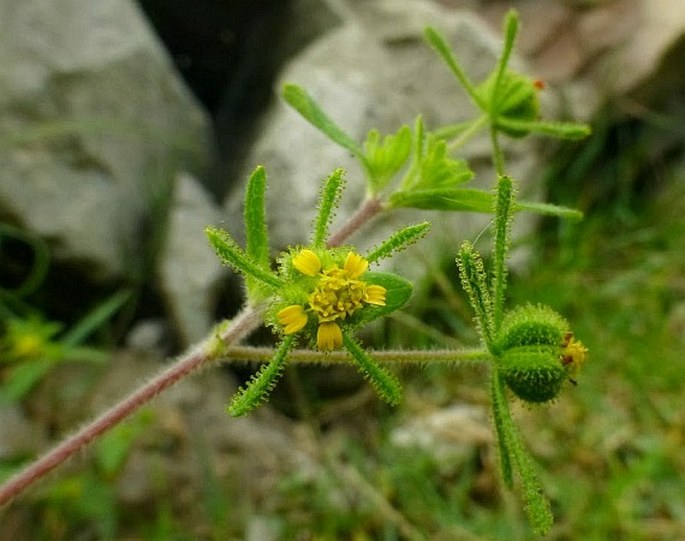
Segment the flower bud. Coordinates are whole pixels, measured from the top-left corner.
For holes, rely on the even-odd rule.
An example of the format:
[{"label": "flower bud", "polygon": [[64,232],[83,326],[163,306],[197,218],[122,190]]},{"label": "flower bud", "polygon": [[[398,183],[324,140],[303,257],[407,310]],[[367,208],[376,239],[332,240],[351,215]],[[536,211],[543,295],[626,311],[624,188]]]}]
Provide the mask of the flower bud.
[{"label": "flower bud", "polygon": [[507,385],[516,396],[525,401],[535,403],[547,402],[557,397],[562,388],[564,381],[574,376],[585,360],[586,350],[579,341],[574,340],[567,321],[557,313],[548,307],[540,305],[525,305],[512,310],[505,315],[494,347],[498,357],[498,367]]},{"label": "flower bud", "polygon": [[500,359],[499,368],[507,385],[517,397],[527,402],[538,403],[546,402],[555,398],[559,395],[564,382],[568,377],[567,372],[560,358],[558,348],[549,347],[522,346],[506,351]]}]

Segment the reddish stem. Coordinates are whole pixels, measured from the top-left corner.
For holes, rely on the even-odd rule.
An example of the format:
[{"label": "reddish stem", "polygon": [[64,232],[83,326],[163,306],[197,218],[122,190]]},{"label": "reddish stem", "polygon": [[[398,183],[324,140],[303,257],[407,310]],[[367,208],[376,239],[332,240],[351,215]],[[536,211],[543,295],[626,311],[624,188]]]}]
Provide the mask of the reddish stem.
[{"label": "reddish stem", "polygon": [[[204,342],[194,351],[174,364],[77,432],[70,436],[6,482],[0,488],[0,506],[7,503],[26,488],[72,456],[83,447],[123,420],[134,412],[141,406],[212,359],[215,354]],[[261,312],[248,306],[233,320],[231,325],[220,337],[225,344],[234,343],[245,337],[258,327],[261,322]],[[216,338],[210,337],[210,342]]]},{"label": "reddish stem", "polygon": [[330,236],[327,243],[329,247],[339,246],[360,227],[368,222],[383,210],[382,201],[377,198],[372,198],[364,201],[363,203],[341,228]]},{"label": "reddish stem", "polygon": [[[82,448],[129,416],[160,393],[190,374],[214,358],[217,354],[212,347],[208,347],[216,337],[212,336],[194,351],[182,358],[71,436],[68,437],[0,486],[0,505],[6,504],[25,489],[78,452]],[[373,198],[365,201],[343,226],[329,238],[328,246],[337,246],[343,243],[349,236],[383,210],[381,200]],[[224,345],[234,344],[245,338],[261,324],[261,311],[248,305],[239,315],[234,318],[227,330],[218,335]]]}]

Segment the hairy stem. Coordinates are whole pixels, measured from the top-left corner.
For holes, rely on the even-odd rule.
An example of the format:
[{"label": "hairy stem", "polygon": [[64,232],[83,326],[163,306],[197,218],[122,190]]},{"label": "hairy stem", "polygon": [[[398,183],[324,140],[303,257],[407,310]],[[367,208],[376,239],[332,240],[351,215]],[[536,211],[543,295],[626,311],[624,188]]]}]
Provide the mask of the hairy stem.
[{"label": "hairy stem", "polygon": [[[491,355],[487,350],[478,348],[460,350],[448,349],[424,350],[375,350],[370,352],[376,361],[383,364],[405,364],[422,365],[429,362],[449,364],[453,363],[487,361],[491,359]],[[349,355],[345,350],[333,351],[324,353],[305,349],[297,349],[289,352],[288,364],[310,364],[329,365],[349,363]],[[267,347],[237,346],[229,346],[217,360],[229,362],[239,360],[261,363],[268,362],[273,356],[273,349]]]},{"label": "hairy stem", "polygon": [[379,198],[371,198],[364,201],[357,210],[340,229],[329,237],[327,244],[330,248],[341,245],[349,237],[360,228],[367,223],[383,210],[382,203]]},{"label": "hairy stem", "polygon": [[[160,393],[220,356],[225,348],[216,348],[217,338],[225,345],[238,343],[257,329],[262,322],[262,314],[259,308],[247,305],[218,336],[212,335],[195,348],[112,407],[67,438],[3,483],[0,487],[0,506],[8,503],[28,487],[74,455],[80,450],[128,417]],[[377,199],[370,199],[365,201],[343,226],[329,238],[329,246],[341,245],[349,236],[379,213],[382,209],[381,201]]]}]

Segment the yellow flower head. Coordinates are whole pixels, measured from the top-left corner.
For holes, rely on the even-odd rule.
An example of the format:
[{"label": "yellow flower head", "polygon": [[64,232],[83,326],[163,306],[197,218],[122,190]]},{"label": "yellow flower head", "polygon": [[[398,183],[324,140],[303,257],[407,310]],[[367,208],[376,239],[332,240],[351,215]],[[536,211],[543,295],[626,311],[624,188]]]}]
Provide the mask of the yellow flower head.
[{"label": "yellow flower head", "polygon": [[588,350],[582,343],[574,338],[572,333],[568,332],[564,338],[563,348],[561,357],[562,363],[568,370],[571,377],[575,376],[586,361]]},{"label": "yellow flower head", "polygon": [[303,329],[309,321],[308,312],[316,317],[318,322],[317,339],[317,348],[326,351],[336,349],[342,346],[342,332],[339,322],[347,318],[366,305],[385,306],[387,289],[379,285],[370,284],[360,279],[368,268],[369,262],[361,256],[353,252],[348,252],[341,268],[336,262],[324,266],[319,256],[309,249],[303,249],[291,259],[296,270],[308,277],[318,277],[317,283],[308,295],[306,305],[295,304],[287,306],[276,314],[279,324],[283,326],[284,334],[293,334]]}]

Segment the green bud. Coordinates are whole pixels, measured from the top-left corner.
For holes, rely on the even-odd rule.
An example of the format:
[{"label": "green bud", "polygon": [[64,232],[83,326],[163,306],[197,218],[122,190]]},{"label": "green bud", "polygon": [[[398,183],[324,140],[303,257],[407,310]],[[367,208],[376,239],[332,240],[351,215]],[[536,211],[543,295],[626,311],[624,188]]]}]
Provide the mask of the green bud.
[{"label": "green bud", "polygon": [[554,399],[561,391],[564,381],[575,376],[585,359],[587,351],[582,344],[574,339],[567,321],[561,316],[550,308],[542,305],[526,305],[516,308],[505,314],[495,344],[495,350],[498,356],[497,365],[507,385],[517,397],[527,402],[540,403]]},{"label": "green bud", "polygon": [[549,307],[542,305],[532,305],[528,304],[514,309],[505,314],[496,343],[496,350],[503,353],[510,349],[522,346],[562,346],[564,338],[570,327],[565,319]]},{"label": "green bud", "polygon": [[517,397],[527,402],[538,403],[546,402],[555,398],[559,395],[564,382],[568,377],[567,372],[561,361],[558,348],[548,346],[548,347],[525,346],[512,349],[504,353],[500,359],[499,368],[507,385]]}]

